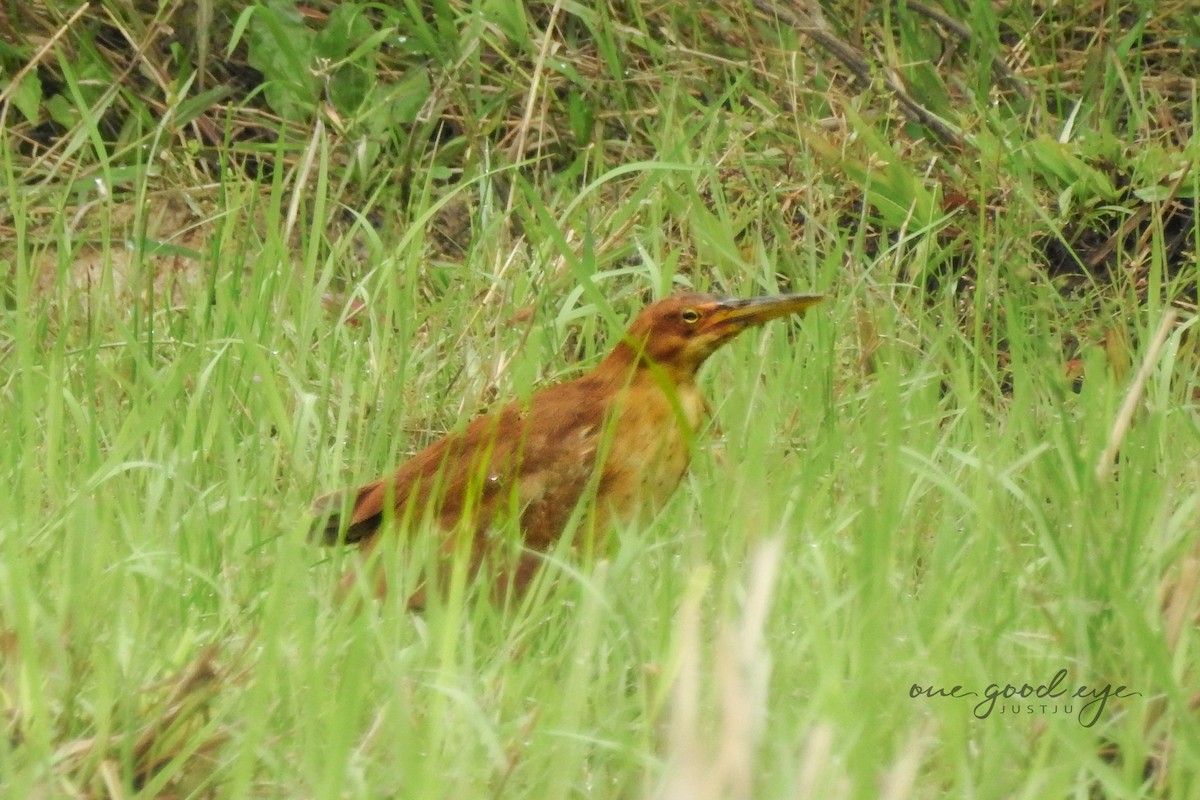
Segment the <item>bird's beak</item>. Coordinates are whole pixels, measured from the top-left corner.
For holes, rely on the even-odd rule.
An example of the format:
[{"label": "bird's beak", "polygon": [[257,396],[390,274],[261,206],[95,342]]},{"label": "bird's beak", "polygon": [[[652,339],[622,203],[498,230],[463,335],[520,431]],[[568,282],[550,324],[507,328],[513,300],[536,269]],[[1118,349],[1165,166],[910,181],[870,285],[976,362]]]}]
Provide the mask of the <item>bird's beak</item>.
[{"label": "bird's beak", "polygon": [[715,310],[709,315],[706,328],[725,331],[732,333],[791,314],[799,314],[825,299],[824,295],[804,294],[792,294],[788,295],[766,296],[747,299],[724,299],[717,302]]}]

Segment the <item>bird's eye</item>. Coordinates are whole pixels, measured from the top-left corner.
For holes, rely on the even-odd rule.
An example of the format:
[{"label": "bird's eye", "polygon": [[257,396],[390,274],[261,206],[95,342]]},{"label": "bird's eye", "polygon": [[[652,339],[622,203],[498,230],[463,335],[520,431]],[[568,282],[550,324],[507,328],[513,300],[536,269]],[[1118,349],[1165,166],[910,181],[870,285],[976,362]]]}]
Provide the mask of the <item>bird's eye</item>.
[{"label": "bird's eye", "polygon": [[686,323],[693,324],[699,321],[700,315],[695,309],[685,309],[681,315],[682,318]]}]

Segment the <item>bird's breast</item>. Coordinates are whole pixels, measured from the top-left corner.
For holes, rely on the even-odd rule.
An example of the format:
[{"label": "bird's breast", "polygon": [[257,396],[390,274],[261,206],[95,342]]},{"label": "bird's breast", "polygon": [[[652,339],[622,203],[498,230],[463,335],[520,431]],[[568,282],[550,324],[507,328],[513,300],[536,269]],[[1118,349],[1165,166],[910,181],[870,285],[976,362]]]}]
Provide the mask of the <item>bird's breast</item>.
[{"label": "bird's breast", "polygon": [[600,512],[613,515],[620,523],[652,517],[664,506],[679,484],[689,464],[693,439],[706,416],[706,403],[696,387],[690,384],[669,393],[656,384],[652,386],[631,386],[623,399],[617,415],[614,433],[609,442],[599,488]]}]

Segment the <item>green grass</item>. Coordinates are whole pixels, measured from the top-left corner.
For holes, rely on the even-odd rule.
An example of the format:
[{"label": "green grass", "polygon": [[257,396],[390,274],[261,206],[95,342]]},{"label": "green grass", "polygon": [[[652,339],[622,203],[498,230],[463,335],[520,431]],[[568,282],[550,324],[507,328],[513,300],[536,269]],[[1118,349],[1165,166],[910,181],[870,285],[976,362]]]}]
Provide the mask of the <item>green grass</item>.
[{"label": "green grass", "polygon": [[[892,116],[881,91],[853,94],[795,34],[737,9],[568,8],[559,23],[564,49],[547,63],[519,31],[544,27],[549,9],[498,3],[481,10],[442,4],[411,33],[435,85],[426,117],[398,102],[382,122],[367,105],[314,129],[297,88],[269,146],[226,135],[212,149],[222,170],[201,175],[179,131],[144,115],[112,134],[99,112],[138,101],[85,80],[105,63],[85,33],[66,81],[78,100],[59,160],[33,159],[15,105],[0,153],[8,241],[0,258],[0,793],[14,797],[1090,797],[1190,797],[1200,792],[1200,729],[1195,714],[1200,509],[1193,264],[1182,266],[1159,204],[1141,240],[1118,242],[1116,263],[1082,277],[1057,273],[1047,245],[1108,224],[1136,213],[1137,200],[1107,193],[1113,174],[1194,198],[1196,180],[1170,171],[1195,156],[1195,138],[1159,126],[1196,103],[1157,93],[1160,29],[1116,43],[1132,64],[1122,76],[1102,70],[1103,47],[1071,38],[1083,20],[980,9],[959,16],[976,35],[959,67],[915,65],[907,80],[972,135],[970,154],[943,151]],[[702,376],[716,415],[681,489],[653,524],[618,531],[594,561],[554,552],[534,593],[503,607],[469,584],[414,616],[398,591],[382,603],[335,604],[332,591],[351,555],[308,544],[309,502],[323,491],[372,479],[480,410],[594,365],[643,301],[680,285],[750,296],[782,289],[830,294],[801,324],[774,322],[718,352]],[[1124,686],[1136,695],[1031,712],[1009,699],[980,719],[988,685],[1046,685],[1064,669],[1062,688]],[[1003,26],[1027,26],[1029,100],[990,105],[987,60],[1005,52]],[[861,21],[898,63],[928,52],[935,39],[923,17],[899,10]],[[1149,360],[1149,376],[1109,477],[1096,470],[1137,371]],[[346,59],[402,94],[421,82],[383,50]],[[429,556],[427,535],[385,554],[387,569],[410,581]],[[229,131],[255,114],[251,100],[205,110]],[[1172,302],[1182,317],[1153,359],[1149,344]],[[231,167],[252,152],[275,166],[259,181]],[[460,135],[430,139],[438,114],[461,119]],[[520,159],[504,147],[524,124],[529,138]],[[525,119],[533,74],[548,87]],[[1096,98],[1067,122],[1070,97]],[[1068,359],[1082,363],[1081,387],[1065,375]]]}]

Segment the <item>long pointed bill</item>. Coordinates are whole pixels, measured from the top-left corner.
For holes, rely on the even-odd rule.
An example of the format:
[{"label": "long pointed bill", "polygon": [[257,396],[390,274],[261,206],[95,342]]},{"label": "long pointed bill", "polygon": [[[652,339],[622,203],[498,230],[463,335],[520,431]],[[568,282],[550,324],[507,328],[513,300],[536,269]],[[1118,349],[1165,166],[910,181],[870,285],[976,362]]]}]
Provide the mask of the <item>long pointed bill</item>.
[{"label": "long pointed bill", "polygon": [[732,332],[737,331],[788,315],[802,313],[809,308],[825,299],[824,295],[804,294],[793,294],[789,295],[767,296],[746,299],[731,299],[719,301],[717,308],[710,316],[706,327],[710,329],[728,329]]}]

